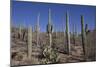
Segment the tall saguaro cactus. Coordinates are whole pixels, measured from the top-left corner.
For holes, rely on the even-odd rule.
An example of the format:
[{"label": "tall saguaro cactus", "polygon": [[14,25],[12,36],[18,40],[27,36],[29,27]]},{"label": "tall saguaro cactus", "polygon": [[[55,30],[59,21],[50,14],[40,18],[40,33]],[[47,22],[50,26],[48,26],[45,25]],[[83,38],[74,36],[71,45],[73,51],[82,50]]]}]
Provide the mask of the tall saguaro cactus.
[{"label": "tall saguaro cactus", "polygon": [[36,25],[37,29],[36,27],[37,39],[37,46],[39,46],[39,30],[40,32],[39,24],[40,12],[37,17],[37,27]]},{"label": "tall saguaro cactus", "polygon": [[32,29],[31,25],[28,29],[28,58],[31,59],[32,51]]},{"label": "tall saguaro cactus", "polygon": [[53,27],[51,23],[51,10],[49,8],[49,20],[47,26],[47,31],[49,38],[49,46],[48,46],[44,49],[43,54],[46,58],[45,63],[47,64],[54,63],[58,62],[58,59],[57,54],[55,48],[52,48],[52,31]]},{"label": "tall saguaro cactus", "polygon": [[84,55],[85,57],[86,53],[85,47],[86,45],[86,38],[84,26],[84,18],[82,14],[81,17],[81,31],[82,39],[82,43]]},{"label": "tall saguaro cactus", "polygon": [[66,45],[67,49],[65,50],[67,50],[67,54],[70,54],[70,39],[69,26],[69,20],[68,11],[66,14],[66,38],[67,42],[66,40],[67,44]]},{"label": "tall saguaro cactus", "polygon": [[51,23],[51,10],[49,8],[49,19],[47,27],[47,32],[49,36],[49,44],[51,48],[52,45],[52,29],[53,27]]},{"label": "tall saguaro cactus", "polygon": [[75,24],[73,24],[73,43],[75,46]]}]

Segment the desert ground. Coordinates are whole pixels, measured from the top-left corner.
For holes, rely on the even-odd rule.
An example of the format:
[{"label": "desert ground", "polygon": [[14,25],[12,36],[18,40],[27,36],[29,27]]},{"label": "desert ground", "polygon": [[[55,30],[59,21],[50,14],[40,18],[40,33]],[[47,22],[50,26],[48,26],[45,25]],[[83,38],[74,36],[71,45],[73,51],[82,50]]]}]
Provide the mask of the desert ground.
[{"label": "desert ground", "polygon": [[[32,34],[32,56],[31,60],[27,58],[28,54],[27,55],[28,50],[27,45],[28,47],[27,38],[27,29],[23,29],[22,34],[23,35],[19,35],[18,30],[18,28],[12,27],[11,30],[11,66],[26,65],[30,65],[45,64],[53,64],[57,63],[55,64],[62,63],[73,63],[80,62],[95,61],[96,59],[96,30],[90,30],[87,35],[87,43],[86,47],[87,45],[86,51],[87,49],[86,57],[84,57],[82,43],[81,39],[81,35],[79,32],[76,36],[75,34],[75,39],[73,39],[73,33],[70,33],[70,54],[68,54],[67,55],[65,46],[66,44],[66,40],[64,34],[64,32],[53,32],[52,35],[52,49],[54,49],[55,53],[53,53],[55,57],[54,56],[55,61],[49,61],[49,60],[47,61],[48,58],[44,56],[44,55],[43,51],[44,52],[46,47],[49,46],[49,38],[47,32],[40,32],[39,35],[39,42],[37,46],[36,41],[37,43],[36,38],[36,32],[33,31]],[[56,53],[56,57],[55,55]]]}]

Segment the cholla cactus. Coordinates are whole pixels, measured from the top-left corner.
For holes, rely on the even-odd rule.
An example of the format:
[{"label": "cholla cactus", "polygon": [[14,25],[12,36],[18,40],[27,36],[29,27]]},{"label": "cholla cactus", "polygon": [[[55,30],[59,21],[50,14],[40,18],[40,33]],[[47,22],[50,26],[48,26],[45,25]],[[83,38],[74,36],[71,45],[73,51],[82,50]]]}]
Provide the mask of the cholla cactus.
[{"label": "cholla cactus", "polygon": [[45,58],[45,60],[41,62],[44,64],[57,63],[59,60],[58,56],[56,55],[58,55],[55,49],[53,49],[49,46],[45,48],[43,52],[43,54]]},{"label": "cholla cactus", "polygon": [[28,29],[28,58],[31,59],[32,49],[32,29],[31,25]]}]

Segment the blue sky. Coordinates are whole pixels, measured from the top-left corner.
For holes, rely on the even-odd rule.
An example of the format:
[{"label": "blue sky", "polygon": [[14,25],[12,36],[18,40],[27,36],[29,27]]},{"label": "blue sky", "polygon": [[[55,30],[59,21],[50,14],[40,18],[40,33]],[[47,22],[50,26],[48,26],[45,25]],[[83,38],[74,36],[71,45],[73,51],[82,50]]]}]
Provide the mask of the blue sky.
[{"label": "blue sky", "polygon": [[81,24],[80,26],[81,22],[80,15],[83,15],[84,17],[84,23],[87,24],[88,24],[89,28],[89,29],[93,30],[95,28],[96,22],[96,7],[94,6],[87,6],[77,5],[61,4],[54,4],[46,3],[32,2],[16,1],[12,1],[11,6],[12,9],[10,10],[12,11],[11,14],[11,22],[14,26],[18,26],[19,24],[23,25],[24,23],[26,27],[30,25],[31,25],[33,28],[35,24],[36,26],[37,18],[38,13],[40,13],[40,30],[41,32],[45,32],[46,30],[46,26],[48,22],[48,12],[50,7],[51,11],[51,17],[54,28],[55,29],[58,31],[62,31],[64,26],[65,26],[65,22],[66,24],[65,20],[66,19],[65,17],[65,13],[68,12],[69,14],[69,25],[70,31],[72,31],[73,25],[74,24],[75,24],[78,32],[82,31],[81,30]]}]

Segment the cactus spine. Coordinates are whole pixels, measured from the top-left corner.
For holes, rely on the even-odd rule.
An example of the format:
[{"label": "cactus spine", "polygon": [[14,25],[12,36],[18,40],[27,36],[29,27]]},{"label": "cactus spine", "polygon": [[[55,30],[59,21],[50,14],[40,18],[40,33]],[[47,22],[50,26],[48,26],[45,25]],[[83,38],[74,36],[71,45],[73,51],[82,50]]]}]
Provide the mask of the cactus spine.
[{"label": "cactus spine", "polygon": [[86,49],[85,51],[86,41],[86,37],[84,27],[84,18],[81,14],[81,30],[82,40],[83,52],[85,57],[86,53]]},{"label": "cactus spine", "polygon": [[67,54],[71,53],[70,52],[70,39],[69,26],[69,17],[67,12],[66,14],[66,35],[67,45],[66,43],[67,47],[66,45],[67,49]]},{"label": "cactus spine", "polygon": [[31,25],[28,29],[28,58],[31,59],[32,49],[32,29]]}]

